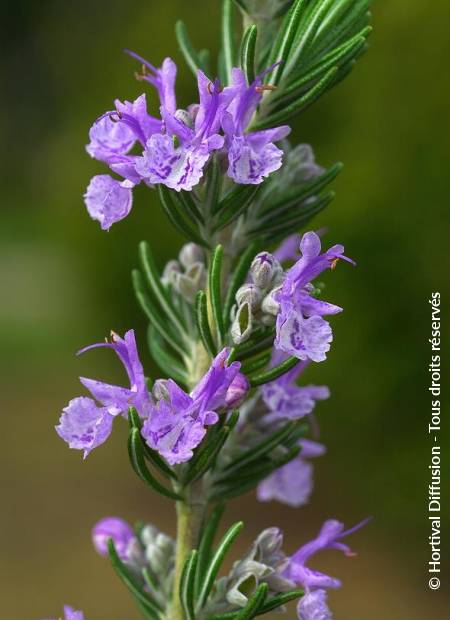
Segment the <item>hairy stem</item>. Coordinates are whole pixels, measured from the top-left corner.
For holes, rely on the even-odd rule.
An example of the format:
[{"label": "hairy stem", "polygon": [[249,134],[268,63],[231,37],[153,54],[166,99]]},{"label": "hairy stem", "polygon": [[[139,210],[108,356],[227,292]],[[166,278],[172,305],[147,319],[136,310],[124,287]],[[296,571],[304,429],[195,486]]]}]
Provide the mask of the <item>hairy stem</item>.
[{"label": "hairy stem", "polygon": [[177,503],[176,507],[177,511],[177,530],[176,547],[175,568],[173,590],[173,597],[168,616],[169,620],[185,620],[185,618],[179,595],[181,577],[186,560],[191,550],[197,548],[200,528],[203,518],[205,510],[205,502],[202,496],[201,490],[195,482],[193,485],[185,489],[185,501]]}]

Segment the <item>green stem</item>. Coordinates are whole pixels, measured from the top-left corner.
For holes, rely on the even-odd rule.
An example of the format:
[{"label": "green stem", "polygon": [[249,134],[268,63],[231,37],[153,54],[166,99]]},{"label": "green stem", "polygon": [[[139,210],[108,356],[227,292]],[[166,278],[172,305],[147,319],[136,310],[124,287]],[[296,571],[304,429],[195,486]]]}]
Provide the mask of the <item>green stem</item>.
[{"label": "green stem", "polygon": [[168,616],[169,620],[185,620],[185,618],[179,594],[182,574],[185,563],[192,549],[197,548],[200,528],[203,518],[205,510],[205,503],[196,483],[185,489],[185,501],[181,501],[176,503],[177,513],[177,529],[175,567],[173,590],[173,597]]}]

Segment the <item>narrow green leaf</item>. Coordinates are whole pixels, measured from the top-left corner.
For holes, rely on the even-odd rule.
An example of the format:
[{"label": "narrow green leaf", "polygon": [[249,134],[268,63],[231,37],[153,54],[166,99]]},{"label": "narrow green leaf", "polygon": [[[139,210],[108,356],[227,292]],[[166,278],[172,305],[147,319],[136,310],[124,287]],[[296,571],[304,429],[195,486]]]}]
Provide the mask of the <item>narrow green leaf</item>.
[{"label": "narrow green leaf", "polygon": [[204,223],[204,219],[202,214],[195,200],[192,196],[192,193],[187,191],[181,190],[179,193],[174,190],[169,190],[172,199],[178,206],[181,213],[190,213],[193,219],[197,221],[202,224]]},{"label": "narrow green leaf", "polygon": [[[334,192],[329,192],[323,196],[316,199],[314,203],[306,208],[303,208],[298,211],[298,216],[291,213],[285,215],[286,219],[278,226],[272,225],[274,226],[267,225],[266,235],[265,238],[267,243],[277,244],[288,234],[297,232],[308,224],[314,216],[327,207],[329,203],[333,200],[335,196]],[[291,216],[288,219],[287,215]],[[258,235],[262,234],[260,231]]]},{"label": "narrow green leaf", "polygon": [[139,304],[146,315],[150,322],[162,337],[182,356],[186,353],[173,332],[172,326],[161,315],[159,309],[150,297],[146,289],[142,274],[137,270],[133,270],[132,275],[132,279],[134,291]]},{"label": "narrow green leaf", "polygon": [[232,76],[232,68],[236,65],[234,60],[235,56],[234,31],[232,5],[232,0],[223,0],[222,9],[222,20],[221,25],[222,43],[222,47],[226,80],[227,84],[231,84]]},{"label": "narrow green leaf", "polygon": [[366,44],[366,37],[371,33],[372,27],[368,26],[357,35],[339,46],[321,58],[319,63],[310,68],[298,78],[289,83],[289,85],[281,91],[281,98],[276,95],[272,98],[271,102],[274,106],[279,103],[280,105],[284,98],[299,90],[304,88],[322,75],[333,66],[341,66],[350,59],[358,55],[360,51]]},{"label": "narrow green leaf", "polygon": [[222,313],[222,305],[221,282],[222,274],[223,252],[223,247],[219,244],[214,250],[211,259],[209,271],[209,295],[212,312],[217,332],[218,349],[221,350],[225,337],[224,319]]},{"label": "narrow green leaf", "polygon": [[[295,589],[290,591],[281,593],[270,598],[257,610],[256,617],[267,613],[287,603],[304,595],[304,590],[300,589]],[[226,612],[222,614],[217,614],[206,619],[209,620],[235,620],[237,611],[233,611],[229,612]]]},{"label": "narrow green leaf", "polygon": [[287,78],[294,68],[295,69],[304,50],[306,50],[314,37],[320,25],[329,9],[332,4],[336,4],[336,0],[324,0],[312,7],[311,13],[308,15],[308,19],[303,22],[300,27],[294,42],[293,49],[286,64],[285,70],[283,74],[283,79]]},{"label": "narrow green leaf", "polygon": [[198,555],[196,550],[192,550],[189,555],[184,566],[181,579],[179,594],[183,609],[186,616],[186,620],[195,620],[194,601],[194,589]]},{"label": "narrow green leaf", "polygon": [[257,26],[254,24],[249,26],[245,32],[242,40],[240,54],[240,61],[241,67],[245,74],[248,85],[252,84],[255,78],[255,59],[257,35]]},{"label": "narrow green leaf", "polygon": [[161,609],[157,603],[149,598],[141,589],[141,588],[128,568],[123,563],[120,559],[116,551],[113,540],[109,538],[108,543],[108,550],[113,569],[136,600],[146,615],[149,620],[156,620],[160,618],[160,613]]},{"label": "narrow green leaf", "polygon": [[276,447],[281,444],[286,440],[296,427],[296,422],[289,422],[277,431],[273,433],[266,439],[242,454],[226,467],[223,472],[227,474],[236,470],[237,469],[242,468],[260,458],[265,457]]},{"label": "narrow green leaf", "polygon": [[234,305],[236,293],[239,288],[244,282],[256,253],[258,245],[255,241],[247,247],[241,255],[228,284],[223,313],[225,328],[227,329],[232,321],[230,317],[232,306]]},{"label": "narrow green leaf", "polygon": [[210,501],[224,501],[240,495],[251,490],[262,480],[297,457],[300,451],[300,446],[294,446],[282,456],[272,460],[254,464],[250,467],[245,468],[235,471],[232,475],[217,482],[216,491],[210,498]]},{"label": "narrow green leaf", "polygon": [[293,590],[281,593],[272,597],[265,602],[260,608],[257,615],[265,614],[275,609],[280,606],[285,604],[304,595],[304,589],[293,589]]},{"label": "narrow green leaf", "polygon": [[186,332],[183,320],[174,305],[162,283],[149,245],[147,242],[144,241],[139,244],[139,252],[140,260],[145,276],[150,287],[165,314],[167,315],[174,326],[182,335]]},{"label": "narrow green leaf", "polygon": [[245,3],[244,0],[232,0],[234,3],[243,13],[248,14],[249,12],[248,8]]},{"label": "narrow green leaf", "polygon": [[260,190],[262,184],[258,185],[241,185],[227,195],[219,205],[218,217],[216,223],[213,228],[213,231],[216,232],[224,228],[230,224],[246,211]]},{"label": "narrow green leaf", "polygon": [[339,68],[335,66],[328,70],[324,77],[320,80],[304,95],[287,106],[283,109],[268,116],[255,124],[252,129],[257,130],[262,129],[283,123],[305,109],[315,101],[328,90]]},{"label": "narrow green leaf", "polygon": [[213,337],[209,325],[207,307],[207,298],[204,291],[198,291],[196,298],[196,303],[195,307],[196,311],[196,319],[198,331],[204,347],[207,352],[213,357],[215,356],[217,352]]},{"label": "narrow green leaf", "polygon": [[134,407],[130,407],[128,410],[128,414],[129,426],[131,428],[136,428],[140,431],[142,427],[142,421],[137,411]]},{"label": "narrow green leaf", "polygon": [[194,458],[192,463],[183,481],[185,486],[202,476],[214,463],[218,454],[226,441],[230,433],[230,427],[225,426],[217,432],[207,444],[206,446],[202,447]]},{"label": "narrow green leaf", "polygon": [[204,606],[208,598],[221,565],[229,549],[240,532],[243,527],[243,522],[237,522],[226,532],[213,555],[206,571],[202,586],[198,598],[197,611],[200,611]]},{"label": "narrow green leaf", "polygon": [[343,168],[343,164],[339,162],[335,164],[319,176],[299,186],[291,188],[262,208],[260,212],[260,223],[265,221],[277,218],[289,208],[300,205],[303,201],[312,196],[317,196],[319,192],[336,178]]},{"label": "narrow green leaf", "polygon": [[188,33],[187,28],[183,21],[179,20],[175,26],[175,33],[181,51],[188,66],[196,78],[198,69],[202,67],[201,61],[192,43]]},{"label": "narrow green leaf", "polygon": [[213,510],[209,516],[205,520],[201,532],[202,534],[200,540],[198,552],[198,561],[195,584],[195,592],[198,593],[203,582],[207,567],[209,564],[211,557],[211,550],[216,532],[225,508],[224,504],[218,504]]},{"label": "narrow green leaf", "polygon": [[270,58],[268,65],[270,66],[277,62],[282,61],[271,73],[267,80],[274,85],[278,84],[282,75],[285,64],[288,58],[304,10],[308,3],[308,0],[294,0],[291,8],[284,19],[278,35],[273,45]]},{"label": "narrow green leaf", "polygon": [[260,369],[265,367],[270,362],[271,356],[271,351],[267,352],[264,352],[255,357],[254,357],[247,361],[242,364],[241,368],[241,372],[246,375],[253,373]]},{"label": "narrow green leaf", "polygon": [[164,486],[156,480],[147,468],[144,457],[143,443],[141,437],[140,432],[137,428],[133,428],[130,432],[128,446],[129,455],[131,464],[136,474],[149,486],[162,495],[174,500],[180,500],[183,498],[178,494]]},{"label": "narrow green leaf", "polygon": [[229,357],[230,361],[236,359],[241,361],[264,351],[272,346],[275,335],[275,327],[270,327],[261,330],[260,332],[253,334],[251,339],[241,345],[235,347]]},{"label": "narrow green leaf", "polygon": [[255,617],[263,604],[267,596],[268,592],[268,583],[261,583],[249,599],[245,607],[235,615],[235,620],[249,620]]},{"label": "narrow green leaf", "polygon": [[342,14],[329,23],[323,22],[318,31],[314,40],[314,45],[310,48],[310,52],[304,60],[308,65],[312,58],[318,59],[323,56],[326,52],[335,47],[358,32],[362,28],[368,24],[370,20],[370,15],[367,10],[371,3],[371,0],[344,0],[335,7],[342,6]]},{"label": "narrow green leaf", "polygon": [[207,177],[207,182],[204,203],[204,212],[208,214],[208,217],[217,212],[219,205],[221,182],[221,175],[219,162],[217,157],[213,156],[208,168]]},{"label": "narrow green leaf", "polygon": [[256,387],[272,381],[277,378],[281,376],[296,366],[300,361],[297,357],[289,357],[288,359],[275,366],[264,372],[248,377],[251,387]]},{"label": "narrow green leaf", "polygon": [[161,204],[168,218],[174,227],[178,232],[189,240],[194,242],[204,247],[208,247],[206,242],[204,240],[192,227],[180,213],[171,195],[170,190],[161,184],[158,184],[157,189]]}]

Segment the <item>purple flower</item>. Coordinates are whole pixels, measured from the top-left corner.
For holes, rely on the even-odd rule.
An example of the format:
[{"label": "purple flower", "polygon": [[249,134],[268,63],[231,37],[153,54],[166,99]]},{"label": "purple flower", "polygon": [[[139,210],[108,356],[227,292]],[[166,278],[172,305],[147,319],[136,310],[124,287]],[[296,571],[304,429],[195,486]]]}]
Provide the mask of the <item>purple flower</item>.
[{"label": "purple flower", "polygon": [[200,69],[198,75],[198,85],[200,102],[198,106],[193,106],[187,111],[182,110],[178,112],[161,105],[161,114],[164,124],[164,131],[151,136],[147,142],[142,157],[137,159],[135,168],[138,174],[150,184],[161,183],[172,189],[190,191],[201,179],[205,165],[209,159],[212,151],[222,148],[225,139],[219,133],[222,114],[236,93],[234,88],[221,89],[218,79],[213,84]]},{"label": "purple flower", "polygon": [[131,189],[108,175],[95,175],[91,180],[84,196],[85,202],[88,212],[92,219],[99,221],[102,229],[107,230],[115,223],[126,217],[130,212],[132,205],[132,194]]},{"label": "purple flower", "polygon": [[331,315],[341,312],[342,308],[315,298],[311,294],[314,288],[310,282],[326,269],[334,268],[339,258],[354,263],[343,255],[344,249],[342,245],[336,245],[321,255],[321,244],[319,236],[312,231],[303,235],[300,243],[301,257],[287,273],[283,285],[277,294],[276,298],[280,305],[280,310],[277,317],[275,347],[302,360],[308,359],[318,362],[325,360],[332,340],[332,331],[328,322],[323,319],[323,315]]},{"label": "purple flower", "polygon": [[315,591],[306,593],[300,600],[297,607],[298,620],[332,620],[333,616],[327,604],[327,591],[320,589]]},{"label": "purple flower", "polygon": [[74,610],[73,608],[68,606],[64,606],[64,620],[84,620],[84,616],[83,612]]},{"label": "purple flower", "polygon": [[131,186],[139,183],[141,179],[135,170],[136,156],[127,154],[138,143],[144,148],[147,141],[151,135],[161,131],[162,122],[147,113],[146,95],[142,94],[134,102],[115,100],[115,110],[107,112],[97,119],[89,132],[90,142],[86,147],[87,152],[94,158],[107,163],[112,170],[126,179]]},{"label": "purple flower", "polygon": [[[276,418],[299,419],[310,414],[313,410],[317,400],[324,400],[329,398],[329,389],[325,386],[308,385],[300,387],[294,383],[310,361],[303,361],[295,366],[294,368],[275,380],[264,385],[261,390],[263,400],[269,410],[269,415],[271,420]],[[287,356],[280,351],[274,351],[271,363],[274,366],[282,362]]]},{"label": "purple flower", "polygon": [[298,442],[302,449],[300,455],[282,467],[278,469],[258,485],[257,492],[257,497],[259,501],[266,502],[275,500],[293,507],[299,507],[307,503],[311,494],[313,487],[313,467],[306,459],[320,456],[324,454],[326,450],[324,445],[309,440],[303,439]]},{"label": "purple flower", "polygon": [[91,349],[101,347],[106,347],[114,350],[123,364],[128,375],[131,387],[126,388],[86,378],[80,377],[81,382],[101,405],[97,405],[95,401],[86,397],[74,398],[63,411],[59,424],[56,428],[58,435],[68,443],[69,447],[84,450],[84,458],[88,455],[92,449],[103,443],[111,434],[113,418],[120,414],[126,417],[129,407],[135,407],[142,418],[147,417],[152,407],[152,402],[147,387],[142,365],[139,358],[135,340],[134,331],[130,330],[125,335],[124,340],[112,332],[111,342],[100,343],[89,346],[81,350],[79,354]]},{"label": "purple flower", "polygon": [[109,517],[101,520],[93,526],[92,534],[92,538],[94,546],[97,552],[104,557],[108,557],[108,540],[112,538],[117,554],[123,562],[128,559],[130,550],[130,545],[134,545],[137,539],[133,530],[127,522],[117,517]]},{"label": "purple flower", "polygon": [[290,561],[285,571],[284,576],[298,585],[307,589],[340,588],[341,582],[337,579],[309,568],[305,565],[309,558],[319,551],[327,549],[335,549],[341,551],[348,556],[353,556],[354,554],[348,546],[340,541],[362,527],[368,522],[368,518],[349,530],[344,531],[344,525],[336,520],[327,520],[322,527],[317,537],[304,545],[290,558]]},{"label": "purple flower", "polygon": [[237,91],[237,95],[233,100],[223,116],[222,125],[225,132],[229,165],[227,174],[238,184],[259,184],[272,172],[280,168],[282,164],[282,150],[275,146],[274,142],[281,140],[290,133],[290,129],[287,125],[265,130],[245,133],[258,106],[262,99],[264,89],[262,79],[267,72],[256,77],[253,83],[249,87],[242,69],[234,68],[232,72],[232,83]]},{"label": "purple flower", "polygon": [[224,349],[214,359],[210,368],[192,392],[188,394],[181,389],[173,380],[169,379],[165,384],[157,404],[151,408],[150,415],[143,425],[142,434],[149,446],[157,451],[171,464],[183,463],[191,458],[194,450],[201,442],[206,432],[206,426],[214,424],[219,420],[216,410],[229,407],[228,402],[234,397],[233,390],[229,391],[240,369],[240,362],[234,362],[228,366],[226,361],[230,350]]}]

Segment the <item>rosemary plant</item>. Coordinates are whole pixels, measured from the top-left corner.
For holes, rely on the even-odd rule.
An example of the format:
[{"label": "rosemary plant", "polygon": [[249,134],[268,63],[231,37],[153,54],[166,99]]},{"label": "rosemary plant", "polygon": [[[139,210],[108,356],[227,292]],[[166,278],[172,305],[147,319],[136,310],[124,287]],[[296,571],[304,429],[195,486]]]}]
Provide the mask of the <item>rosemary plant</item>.
[{"label": "rosemary plant", "polygon": [[[327,318],[343,309],[321,299],[320,274],[341,262],[352,263],[340,244],[322,252],[320,233],[303,231],[334,197],[328,187],[341,170],[341,163],[325,169],[316,163],[310,145],[289,143],[290,121],[346,77],[367,47],[369,0],[222,0],[221,51],[214,67],[208,50],[196,50],[182,21],[175,26],[179,46],[198,84],[199,100],[185,109],[178,109],[175,92],[176,64],[168,57],[158,69],[134,52],[127,53],[142,66],[137,79],[154,87],[160,99],[160,118],[147,114],[145,93],[132,102],[115,100],[115,107],[98,118],[90,130],[87,153],[107,164],[114,176],[104,174],[93,177],[84,196],[88,212],[105,230],[130,214],[133,187],[142,182],[157,192],[163,209],[174,228],[188,239],[178,255],[160,273],[148,242],[140,243],[138,265],[132,276],[136,298],[148,320],[148,346],[164,378],[151,381],[143,371],[133,331],[87,348],[106,347],[114,350],[128,373],[129,387],[80,378],[91,397],[75,397],[63,411],[57,431],[70,447],[83,450],[85,457],[109,437],[116,416],[129,419],[128,449],[131,466],[145,486],[175,503],[178,523],[175,540],[148,524],[133,528],[118,517],[103,519],[92,530],[96,550],[108,558],[146,620],[246,620],[283,607],[295,598],[300,620],[330,620],[326,590],[340,586],[339,580],[308,568],[309,557],[326,547],[352,553],[342,539],[363,524],[346,531],[339,521],[327,520],[316,538],[290,554],[282,550],[282,532],[276,527],[262,531],[248,551],[224,574],[222,563],[244,524],[234,522],[219,541],[216,535],[226,501],[256,488],[259,502],[275,500],[297,507],[307,502],[312,488],[312,459],[324,453],[312,415],[316,402],[329,397],[327,387],[297,384],[306,365],[325,361],[333,337]],[[66,620],[81,620],[84,614],[66,606]]]}]

